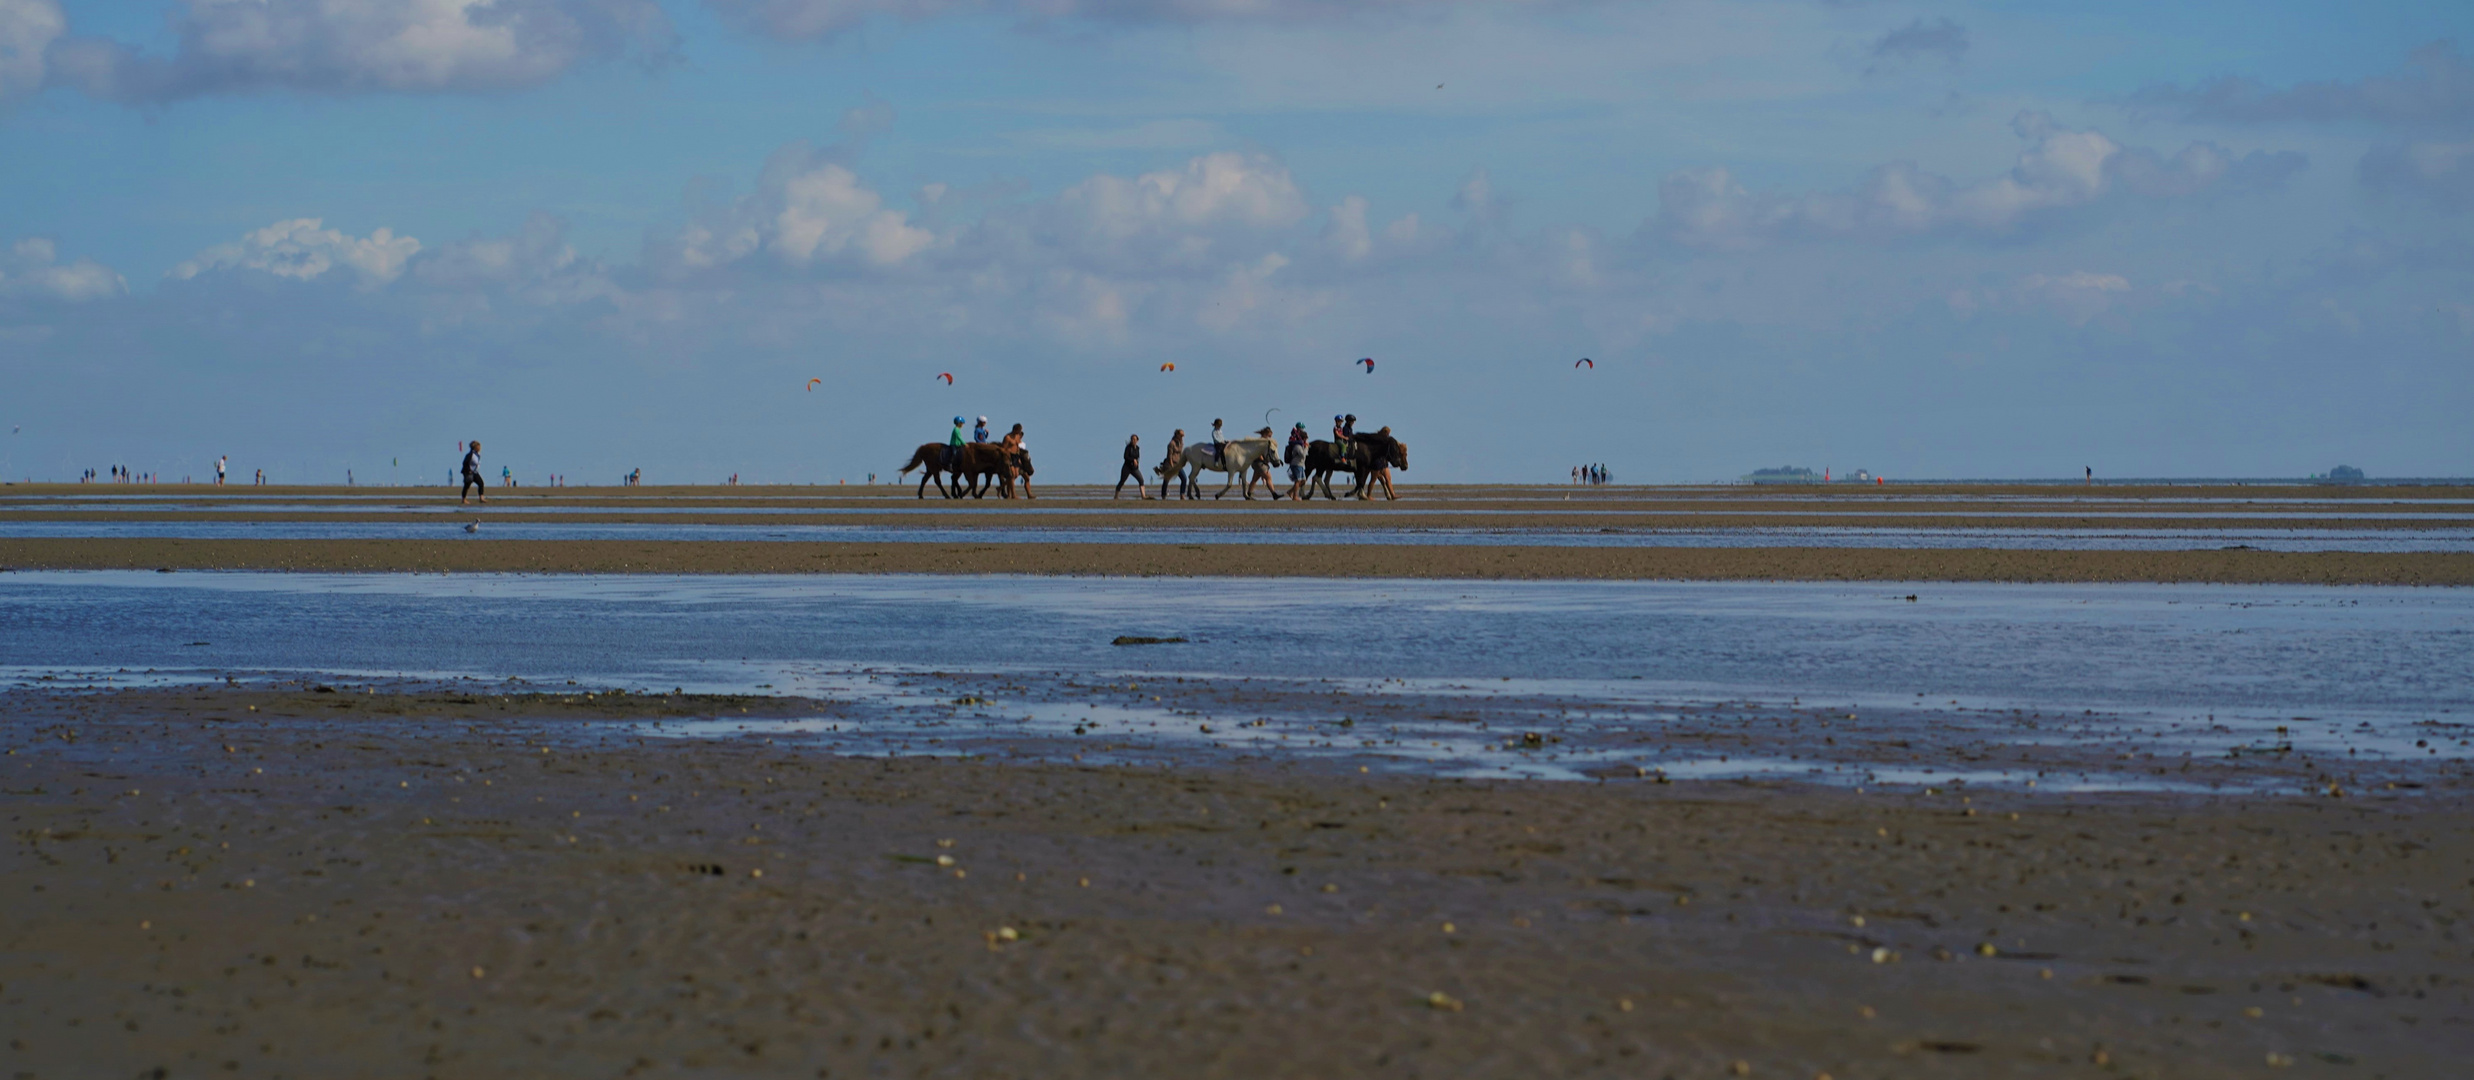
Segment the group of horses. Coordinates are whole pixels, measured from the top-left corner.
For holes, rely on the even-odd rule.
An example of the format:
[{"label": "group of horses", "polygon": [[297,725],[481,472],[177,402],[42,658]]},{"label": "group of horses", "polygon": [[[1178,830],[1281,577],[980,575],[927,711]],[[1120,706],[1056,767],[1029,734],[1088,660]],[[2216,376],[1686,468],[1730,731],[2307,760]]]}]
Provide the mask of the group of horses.
[{"label": "group of horses", "polygon": [[[1222,498],[1243,478],[1242,497],[1251,501],[1258,482],[1275,502],[1284,496],[1272,470],[1283,466],[1282,451],[1271,428],[1263,428],[1253,437],[1223,441],[1216,456],[1208,443],[1187,445],[1180,455],[1153,468],[1161,478],[1161,498],[1167,498],[1170,480],[1175,479],[1181,499],[1201,498],[1200,477],[1206,470],[1226,473],[1226,481],[1213,498]],[[1304,479],[1297,498],[1310,500],[1318,490],[1329,500],[1344,497],[1333,493],[1330,482],[1334,472],[1349,472],[1354,482],[1345,496],[1366,500],[1378,487],[1387,500],[1398,498],[1390,477],[1391,469],[1408,469],[1406,447],[1386,429],[1358,434],[1341,448],[1326,439],[1309,442],[1303,461]]]},{"label": "group of horses", "polygon": [[[934,483],[945,498],[982,498],[991,490],[1010,500],[1019,481],[1025,498],[1036,498],[1029,489],[1033,468],[1028,450],[991,443],[963,444],[948,463],[946,444],[924,443],[896,475],[923,470],[916,496],[923,499],[927,485]],[[1161,479],[1161,498],[1166,499],[1170,480],[1177,482],[1180,499],[1201,498],[1200,476],[1207,471],[1226,473],[1226,481],[1213,498],[1223,497],[1243,478],[1242,497],[1250,501],[1259,482],[1275,502],[1284,496],[1272,470],[1282,466],[1281,448],[1267,427],[1254,437],[1224,441],[1217,455],[1209,444],[1190,445],[1152,469]],[[1389,472],[1408,468],[1405,444],[1384,430],[1360,433],[1340,448],[1325,439],[1311,442],[1306,449],[1300,499],[1311,499],[1318,489],[1326,498],[1336,500],[1330,481],[1334,473],[1349,473],[1354,481],[1345,496],[1366,500],[1378,487],[1387,499],[1397,499]]]},{"label": "group of horses", "polygon": [[1015,484],[1020,481],[1025,498],[1035,498],[1029,487],[1034,470],[1027,448],[1008,449],[1001,443],[973,443],[951,448],[956,451],[951,463],[946,459],[947,443],[923,443],[896,475],[905,477],[912,469],[925,469],[917,492],[921,499],[928,484],[934,482],[946,498],[983,497],[993,487],[1002,498],[1013,499]]}]

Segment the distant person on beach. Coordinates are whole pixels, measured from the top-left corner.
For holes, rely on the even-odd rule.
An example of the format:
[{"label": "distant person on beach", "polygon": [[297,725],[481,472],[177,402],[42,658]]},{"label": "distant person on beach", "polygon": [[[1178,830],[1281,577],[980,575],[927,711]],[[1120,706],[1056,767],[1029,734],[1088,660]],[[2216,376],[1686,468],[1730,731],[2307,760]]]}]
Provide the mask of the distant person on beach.
[{"label": "distant person on beach", "polygon": [[1145,501],[1151,498],[1140,475],[1140,457],[1139,434],[1129,435],[1129,440],[1123,450],[1121,469],[1112,499],[1121,497],[1123,487],[1128,478],[1134,482],[1139,497]]},{"label": "distant person on beach", "polygon": [[486,489],[481,469],[481,443],[476,440],[469,442],[467,452],[461,463],[462,483],[459,496],[459,505],[466,505],[474,495],[478,494],[481,502],[487,504]]},{"label": "distant person on beach", "polygon": [[220,457],[216,463],[215,482],[216,486],[223,486],[226,481],[226,471],[228,456]]}]

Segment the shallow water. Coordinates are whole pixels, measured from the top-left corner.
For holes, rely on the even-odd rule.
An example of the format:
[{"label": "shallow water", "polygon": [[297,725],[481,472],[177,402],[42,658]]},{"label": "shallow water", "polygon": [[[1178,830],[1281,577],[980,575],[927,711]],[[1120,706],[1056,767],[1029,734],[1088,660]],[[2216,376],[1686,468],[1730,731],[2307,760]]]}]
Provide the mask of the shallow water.
[{"label": "shallow water", "polygon": [[[2160,769],[2108,766],[2117,755],[2341,755],[2350,760],[2455,762],[2467,755],[2474,701],[2474,589],[2254,586],[1383,581],[876,576],[719,577],[50,572],[0,574],[0,678],[18,687],[121,686],[237,678],[431,683],[474,678],[532,690],[584,686],[801,695],[837,703],[815,719],[754,722],[721,717],[617,727],[624,735],[746,735],[814,742],[842,752],[1005,753],[1061,740],[1102,761],[1205,757],[1318,758],[1446,774],[1563,776],[1629,763],[1679,776],[1784,776],[1858,783],[1926,776],[2056,784],[2172,786]],[[1110,640],[1124,634],[1189,638],[1186,644],[1118,648]],[[1507,731],[1553,731],[1555,743],[1506,748]],[[2043,756],[2031,764],[1969,764],[1995,753]],[[1816,746],[1823,725],[1847,741]]]},{"label": "shallow water", "polygon": [[484,520],[479,534],[464,533],[459,519],[451,522],[229,521],[0,521],[0,538],[125,538],[305,540],[348,539],[454,539],[473,534],[491,539],[935,543],[1314,544],[1380,544],[1384,545],[1728,548],[1785,546],[1915,549],[2102,550],[2216,550],[2241,547],[2273,551],[2420,552],[2474,552],[2474,530],[2462,526],[2407,529],[1920,529],[1841,527],[1742,528],[1718,530],[1662,529],[1372,529],[1236,527],[1205,529],[1023,528],[939,528],[820,525],[613,524]]}]

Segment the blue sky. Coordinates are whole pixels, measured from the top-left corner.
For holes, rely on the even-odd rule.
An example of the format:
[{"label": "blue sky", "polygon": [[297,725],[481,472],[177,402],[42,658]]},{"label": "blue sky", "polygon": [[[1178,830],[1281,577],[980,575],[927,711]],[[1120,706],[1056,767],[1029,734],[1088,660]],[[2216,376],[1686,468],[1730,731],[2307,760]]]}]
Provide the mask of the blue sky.
[{"label": "blue sky", "polygon": [[1303,420],[1319,434],[1343,410],[1395,428],[1414,445],[1412,480],[1546,480],[1593,460],[1631,481],[1709,481],[1784,462],[1905,476],[2302,475],[2345,462],[2390,476],[2474,475],[2474,7],[2435,4],[1481,3],[1296,0],[0,0],[0,423],[0,474],[58,479],[111,464],[200,476],[217,453],[285,480],[444,478],[464,437],[525,476],[826,482],[886,472],[957,412],[1025,424],[1047,477],[1104,479],[1126,434]]}]

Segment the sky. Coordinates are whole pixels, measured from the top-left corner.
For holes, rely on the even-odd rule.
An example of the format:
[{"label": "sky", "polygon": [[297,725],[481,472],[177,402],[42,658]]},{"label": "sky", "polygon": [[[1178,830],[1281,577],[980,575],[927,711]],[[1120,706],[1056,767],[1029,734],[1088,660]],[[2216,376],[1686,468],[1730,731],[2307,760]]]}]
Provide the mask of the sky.
[{"label": "sky", "polygon": [[881,481],[958,414],[1023,426],[1044,480],[1107,481],[1130,433],[1156,454],[1174,429],[1328,428],[1335,413],[1394,429],[1412,448],[1405,482],[1562,481],[1575,463],[1605,463],[1619,482],[1714,482],[1785,464],[1904,477],[2300,477],[2346,463],[2383,477],[2474,476],[2474,4],[1910,2],[1855,0],[0,0],[0,425],[0,477],[61,480],[114,466],[203,479],[217,456],[281,482],[446,483],[467,438],[522,480],[802,483]]}]

